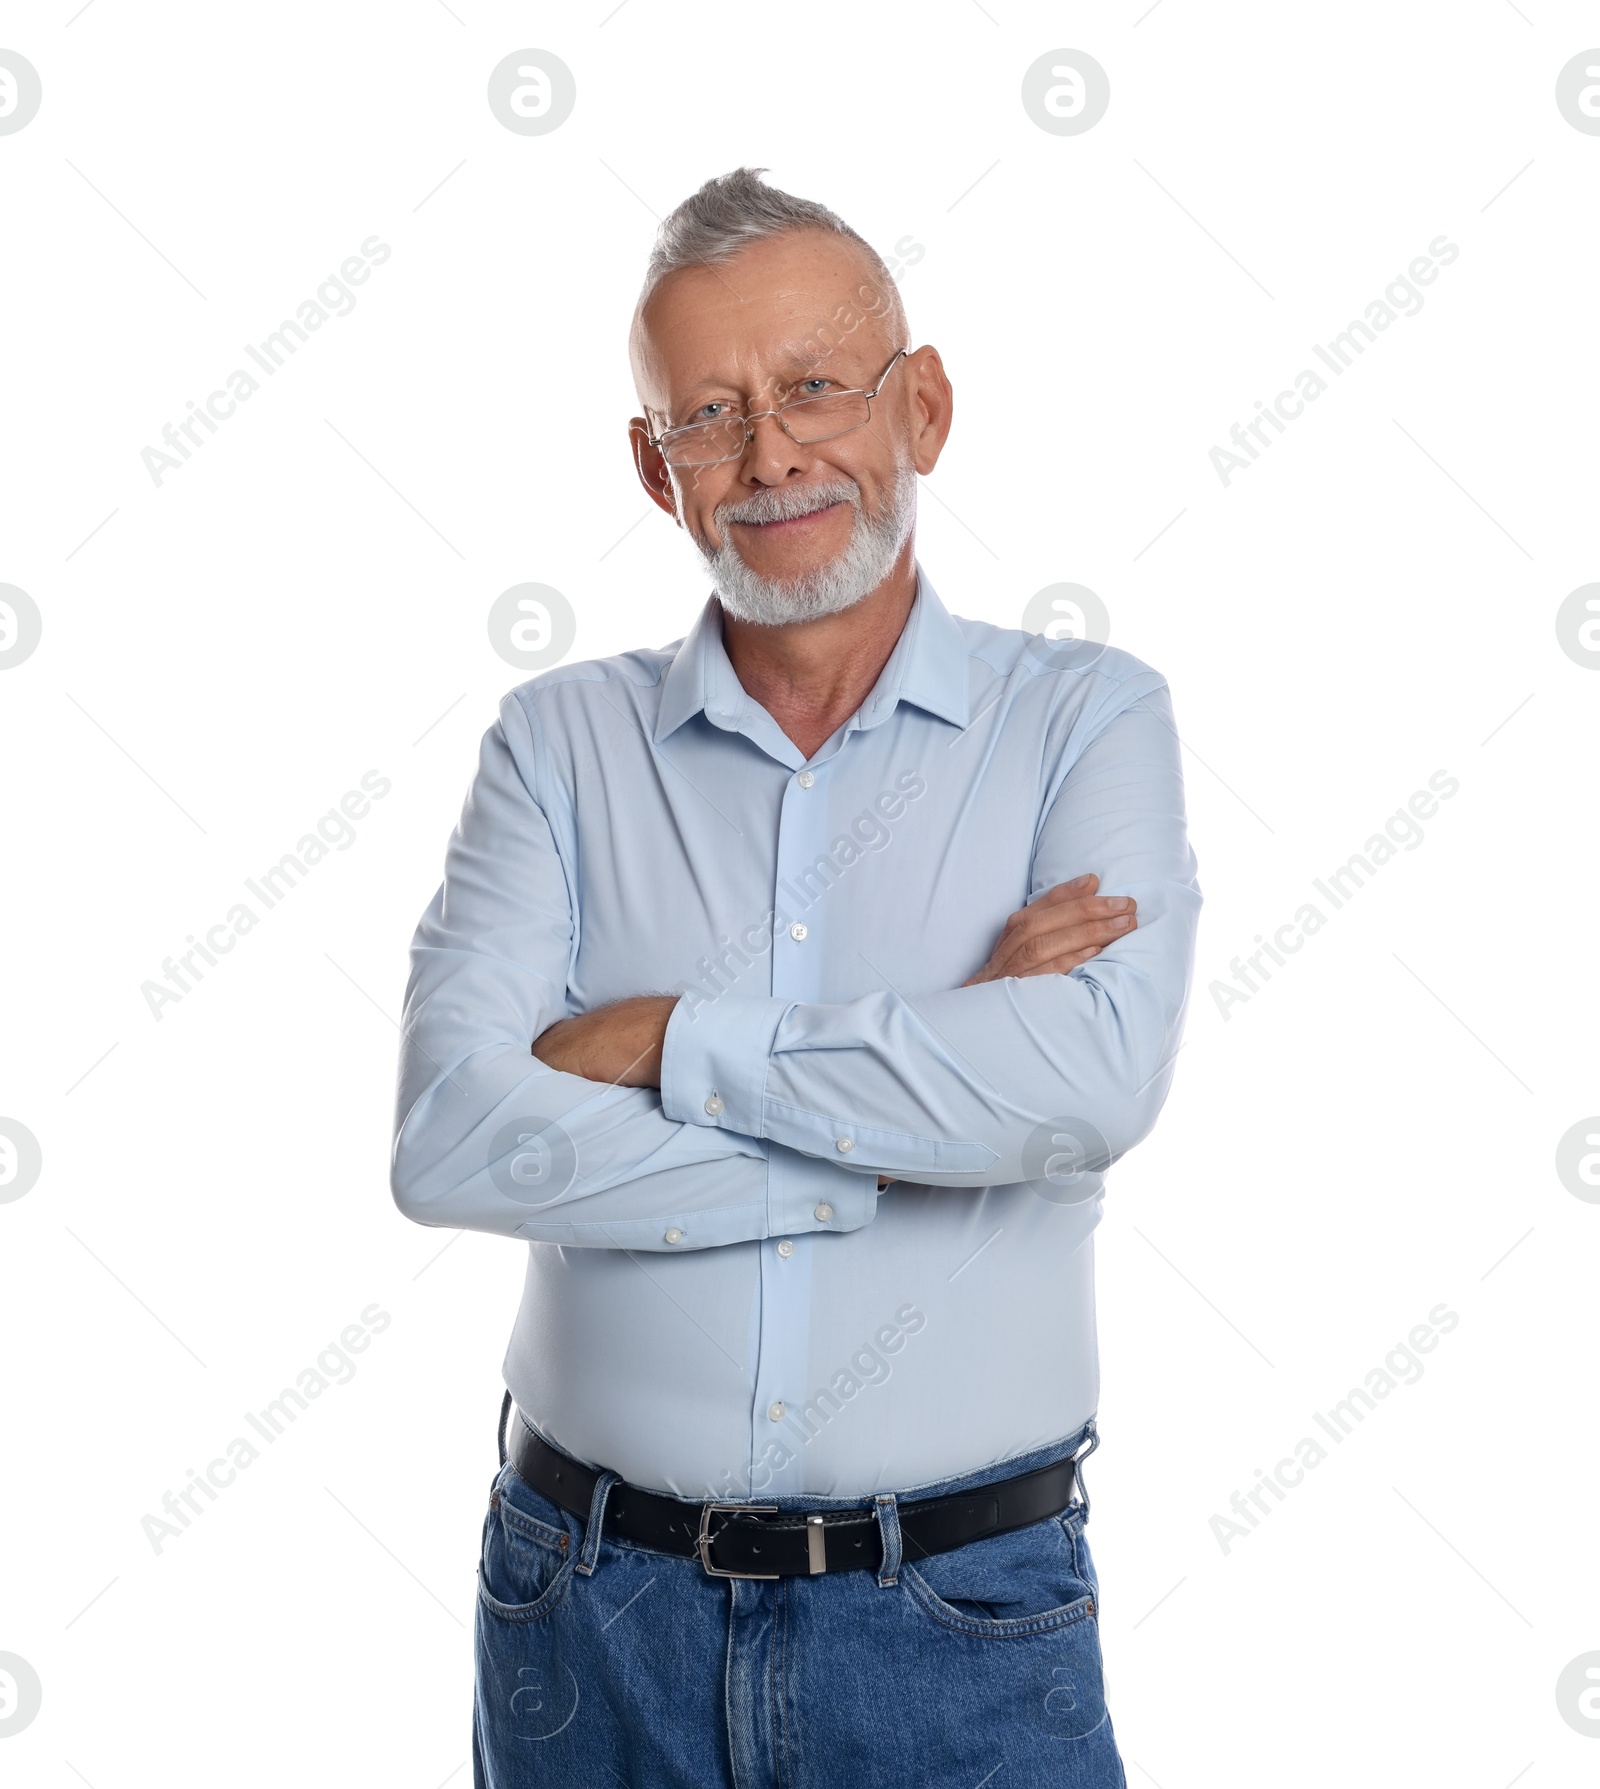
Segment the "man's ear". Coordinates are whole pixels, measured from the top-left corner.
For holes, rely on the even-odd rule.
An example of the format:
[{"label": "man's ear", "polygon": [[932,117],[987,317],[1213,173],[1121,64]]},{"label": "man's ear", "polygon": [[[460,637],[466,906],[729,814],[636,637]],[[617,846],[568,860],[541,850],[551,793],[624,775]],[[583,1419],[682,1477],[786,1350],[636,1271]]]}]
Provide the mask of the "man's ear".
[{"label": "man's ear", "polygon": [[938,352],[930,345],[925,345],[912,357],[912,397],[913,461],[918,472],[925,476],[932,472],[942,452],[953,422],[953,389]]},{"label": "man's ear", "polygon": [[670,472],[659,450],[650,444],[650,427],[643,417],[633,417],[629,423],[630,447],[638,476],[647,494],[656,505],[674,518],[679,527],[683,525],[678,509]]}]

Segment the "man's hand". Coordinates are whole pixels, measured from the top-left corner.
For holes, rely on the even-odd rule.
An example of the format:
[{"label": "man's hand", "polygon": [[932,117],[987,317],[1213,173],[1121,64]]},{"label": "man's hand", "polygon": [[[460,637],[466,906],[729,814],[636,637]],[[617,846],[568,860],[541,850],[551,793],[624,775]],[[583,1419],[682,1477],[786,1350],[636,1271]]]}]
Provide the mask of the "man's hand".
[{"label": "man's hand", "polygon": [[660,1087],[662,1048],[668,1021],[679,997],[675,995],[646,995],[621,1000],[592,1012],[556,1022],[532,1042],[532,1054],[551,1068],[593,1081],[631,1087]]},{"label": "man's hand", "polygon": [[998,979],[1066,972],[1089,959],[1136,925],[1136,902],[1130,897],[1100,897],[1094,894],[1099,878],[1091,873],[1056,886],[1010,916],[986,964],[963,987]]}]

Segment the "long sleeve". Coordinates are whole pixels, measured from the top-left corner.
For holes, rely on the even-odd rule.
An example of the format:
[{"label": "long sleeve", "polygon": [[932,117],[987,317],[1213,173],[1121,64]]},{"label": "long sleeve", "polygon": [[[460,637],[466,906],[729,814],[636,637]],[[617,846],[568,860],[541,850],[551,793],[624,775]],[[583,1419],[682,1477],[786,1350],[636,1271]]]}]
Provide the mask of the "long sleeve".
[{"label": "long sleeve", "polygon": [[[1201,894],[1187,834],[1179,748],[1166,684],[1159,681],[1103,725],[1066,771],[1039,827],[1029,899],[1088,870],[1099,874],[1101,895],[1130,894],[1137,899],[1137,927],[1068,974],[1016,978],[907,997],[888,987],[838,1005],[736,996],[678,1004],[667,1029],[663,1068],[663,1110],[702,1129],[742,1133],[847,1162],[851,1169],[939,1185],[986,1186],[1039,1177],[1038,1140],[1066,1118],[1097,1129],[1112,1161],[1149,1133],[1165,1097],[1187,1007]],[[708,1088],[721,1097],[714,1117],[704,1110]]]},{"label": "long sleeve", "polygon": [[536,798],[536,754],[529,716],[514,691],[483,738],[479,766],[448,848],[444,879],[413,937],[398,1076],[390,1190],[400,1211],[417,1222],[586,1247],[681,1251],[820,1229],[851,1230],[871,1220],[876,1187],[780,1143],[670,1119],[654,1090],[606,1086],[550,1069],[531,1055],[532,1040],[568,1012],[568,974],[575,935],[573,890],[545,811]]}]

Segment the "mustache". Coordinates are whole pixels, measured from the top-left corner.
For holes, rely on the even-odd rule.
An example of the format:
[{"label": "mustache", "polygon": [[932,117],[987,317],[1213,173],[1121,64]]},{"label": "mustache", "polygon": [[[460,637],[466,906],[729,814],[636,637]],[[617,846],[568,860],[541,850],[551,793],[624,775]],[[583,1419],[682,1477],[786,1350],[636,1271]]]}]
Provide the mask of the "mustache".
[{"label": "mustache", "polygon": [[843,501],[859,504],[860,487],[853,479],[827,485],[765,490],[734,503],[721,506],[714,513],[719,526],[725,522],[758,523],[796,519]]}]

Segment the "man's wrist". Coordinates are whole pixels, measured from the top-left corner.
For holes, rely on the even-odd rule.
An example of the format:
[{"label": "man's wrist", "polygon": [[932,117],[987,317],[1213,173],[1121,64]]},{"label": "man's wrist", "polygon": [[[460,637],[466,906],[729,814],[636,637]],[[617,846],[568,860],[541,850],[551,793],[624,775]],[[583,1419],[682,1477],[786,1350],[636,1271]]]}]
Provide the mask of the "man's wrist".
[{"label": "man's wrist", "polygon": [[532,1053],[553,1069],[603,1084],[651,1088],[659,1086],[662,1044],[678,995],[646,995],[625,998],[589,1013],[558,1021],[532,1042]]},{"label": "man's wrist", "polygon": [[620,1053],[629,1056],[627,1064],[620,1069],[616,1079],[623,1085],[660,1088],[662,1049],[667,1027],[679,997],[675,995],[636,996],[635,1010],[629,1015],[625,1037],[621,1043]]}]

